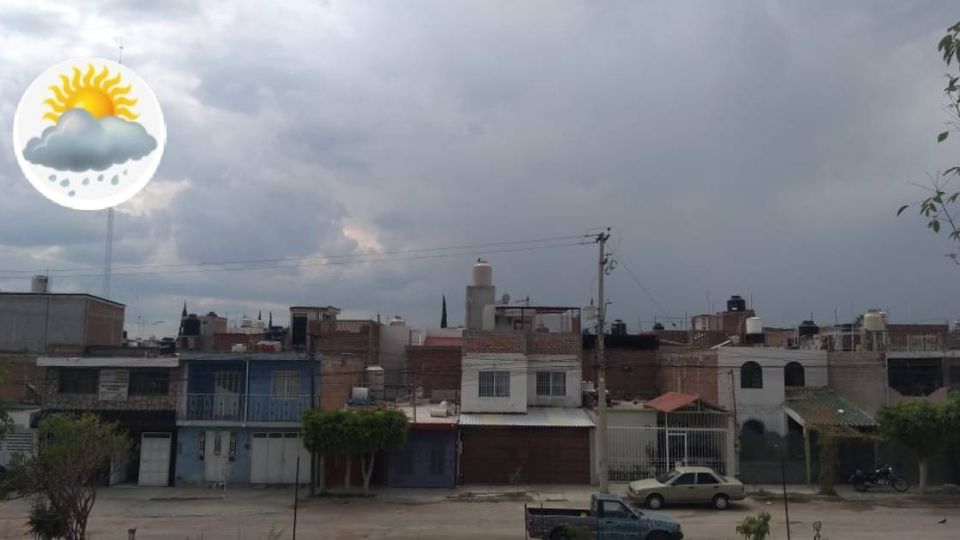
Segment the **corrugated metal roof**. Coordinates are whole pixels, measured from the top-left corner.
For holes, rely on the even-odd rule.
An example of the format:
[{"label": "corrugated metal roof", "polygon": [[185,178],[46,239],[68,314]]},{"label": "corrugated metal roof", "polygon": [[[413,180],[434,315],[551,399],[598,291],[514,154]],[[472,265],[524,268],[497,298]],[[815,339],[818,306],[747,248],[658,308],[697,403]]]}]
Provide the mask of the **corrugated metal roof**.
[{"label": "corrugated metal roof", "polygon": [[806,388],[787,388],[786,395],[785,408],[803,420],[803,424],[810,427],[817,426],[876,427],[877,423],[869,414],[850,402],[835,393],[832,389],[825,387],[808,387]]},{"label": "corrugated metal roof", "polygon": [[594,422],[585,410],[577,408],[540,408],[530,407],[526,414],[461,413],[459,421],[461,426],[499,426],[522,427],[572,427],[587,428],[594,427]]}]

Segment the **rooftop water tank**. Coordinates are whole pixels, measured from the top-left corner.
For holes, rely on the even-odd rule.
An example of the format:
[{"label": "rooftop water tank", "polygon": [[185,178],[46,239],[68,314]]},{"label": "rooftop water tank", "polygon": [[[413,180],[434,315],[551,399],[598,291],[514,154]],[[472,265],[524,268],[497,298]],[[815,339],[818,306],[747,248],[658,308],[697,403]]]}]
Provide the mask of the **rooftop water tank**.
[{"label": "rooftop water tank", "polygon": [[385,372],[383,366],[370,366],[365,369],[366,380],[369,390],[370,398],[374,400],[379,400],[384,398],[384,378]]},{"label": "rooftop water tank", "polygon": [[34,275],[31,281],[31,293],[35,293],[46,294],[48,291],[49,277],[45,275]]},{"label": "rooftop water tank", "polygon": [[479,259],[473,266],[473,285],[481,287],[492,287],[492,266],[481,259]]},{"label": "rooftop water tank", "polygon": [[745,323],[747,335],[754,335],[763,334],[763,326],[762,321],[760,317],[748,317]]},{"label": "rooftop water tank", "polygon": [[886,328],[886,313],[880,310],[874,309],[867,310],[863,317],[863,329],[868,331],[877,332],[883,332]]},{"label": "rooftop water tank", "polygon": [[183,321],[183,336],[201,336],[201,322],[196,314],[189,314]]},{"label": "rooftop water tank", "polygon": [[656,331],[663,331],[665,328],[663,324],[658,322],[653,325],[653,330]]},{"label": "rooftop water tank", "polygon": [[398,315],[395,315],[391,320],[389,323],[390,326],[403,326],[405,325],[405,321],[402,316]]},{"label": "rooftop water tank", "polygon": [[617,319],[611,324],[611,335],[618,336],[622,336],[627,335],[627,331],[626,324],[623,320]]},{"label": "rooftop water tank", "polygon": [[744,299],[738,295],[733,295],[727,302],[727,311],[729,312],[746,311],[746,303]]},{"label": "rooftop water tank", "polygon": [[802,337],[814,335],[819,335],[819,328],[813,320],[804,320],[798,327],[797,331],[799,337]]}]

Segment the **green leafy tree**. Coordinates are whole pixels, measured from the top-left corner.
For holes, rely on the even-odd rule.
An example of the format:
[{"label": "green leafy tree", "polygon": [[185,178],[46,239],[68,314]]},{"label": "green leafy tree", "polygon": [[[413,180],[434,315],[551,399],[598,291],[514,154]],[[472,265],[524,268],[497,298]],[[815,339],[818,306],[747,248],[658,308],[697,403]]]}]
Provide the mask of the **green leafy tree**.
[{"label": "green leafy tree", "polygon": [[29,458],[17,460],[11,468],[10,475],[15,489],[22,495],[35,496],[35,505],[31,515],[31,525],[38,536],[61,533],[66,540],[84,540],[89,515],[95,503],[99,483],[112,458],[121,455],[128,447],[127,436],[114,424],[101,421],[97,416],[90,414],[81,415],[55,414],[42,421],[39,426],[37,455]]},{"label": "green leafy tree", "polygon": [[748,516],[739,523],[736,528],[736,532],[743,537],[744,540],[765,540],[770,532],[770,514],[766,512],[762,512],[757,516]]},{"label": "green leafy tree", "polygon": [[893,406],[881,408],[877,416],[881,432],[887,437],[898,442],[911,450],[917,455],[919,463],[919,491],[925,493],[927,485],[927,468],[929,459],[938,452],[946,441],[946,415],[943,408],[926,400],[913,400],[899,403]]},{"label": "green leafy tree", "polygon": [[340,439],[345,415],[344,411],[328,411],[317,409],[311,409],[304,413],[302,423],[303,427],[304,447],[317,457],[318,461],[317,475],[320,493],[326,493],[325,465],[327,455],[339,454],[338,449],[344,446]]},{"label": "green leafy tree", "polygon": [[[960,177],[960,166],[952,166],[930,179],[930,186],[925,186],[929,195],[916,205],[921,216],[926,219],[928,228],[937,234],[942,228],[946,229],[951,239],[960,243],[960,221],[956,206],[960,192],[955,183]],[[960,65],[960,21],[949,28],[937,46],[947,67],[946,79],[947,83],[944,88],[945,108],[949,117],[946,130],[939,133],[936,142],[941,143],[947,140],[951,132],[960,132]],[[947,255],[960,265],[959,254],[955,251]],[[912,205],[904,205],[898,211],[898,216]]]},{"label": "green leafy tree", "polygon": [[406,414],[400,410],[364,410],[352,411],[348,416],[347,443],[351,454],[357,457],[360,461],[363,478],[363,492],[366,496],[369,492],[369,485],[375,463],[376,453],[401,449],[406,442],[408,430],[408,420]]}]

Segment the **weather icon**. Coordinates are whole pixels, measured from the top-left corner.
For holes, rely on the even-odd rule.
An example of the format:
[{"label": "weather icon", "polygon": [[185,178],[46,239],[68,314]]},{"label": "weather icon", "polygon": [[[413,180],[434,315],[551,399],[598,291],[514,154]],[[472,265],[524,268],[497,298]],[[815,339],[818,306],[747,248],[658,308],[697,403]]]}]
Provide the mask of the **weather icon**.
[{"label": "weather icon", "polygon": [[150,181],[161,160],[166,140],[166,129],[159,103],[151,90],[139,76],[124,65],[99,58],[89,58],[63,62],[48,69],[31,84],[21,99],[14,118],[14,145],[19,165],[30,182],[40,193],[60,205],[81,210],[99,210],[123,203],[135,195]]}]

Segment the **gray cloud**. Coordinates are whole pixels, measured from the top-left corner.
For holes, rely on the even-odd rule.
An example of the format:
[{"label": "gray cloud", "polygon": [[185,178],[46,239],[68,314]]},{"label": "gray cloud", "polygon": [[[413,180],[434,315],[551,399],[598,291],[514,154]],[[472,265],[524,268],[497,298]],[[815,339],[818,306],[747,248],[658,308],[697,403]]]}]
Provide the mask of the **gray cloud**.
[{"label": "gray cloud", "polygon": [[97,120],[88,112],[82,109],[71,109],[62,114],[56,125],[46,128],[40,136],[29,140],[23,152],[24,157],[30,162],[60,170],[80,171],[93,170],[101,171],[118,164],[144,157],[157,147],[156,139],[149,134],[141,124],[111,116],[105,116]]}]

